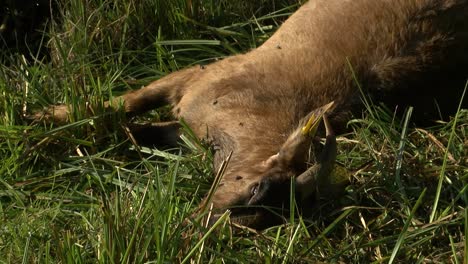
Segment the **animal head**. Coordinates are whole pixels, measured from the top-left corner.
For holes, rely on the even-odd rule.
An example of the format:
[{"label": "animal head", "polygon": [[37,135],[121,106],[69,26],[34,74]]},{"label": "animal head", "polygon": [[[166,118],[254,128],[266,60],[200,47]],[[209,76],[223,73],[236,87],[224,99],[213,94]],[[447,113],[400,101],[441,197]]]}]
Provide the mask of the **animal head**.
[{"label": "animal head", "polygon": [[[219,182],[214,185],[215,189],[213,195],[202,204],[206,208],[212,208],[215,213],[211,223],[227,209],[231,210],[231,219],[236,223],[258,229],[264,228],[282,222],[282,215],[288,212],[292,199],[299,205],[304,202],[317,198],[320,191],[326,191],[330,181],[330,174],[334,166],[336,155],[336,142],[334,134],[325,112],[332,107],[333,102],[312,111],[309,115],[302,119],[298,127],[292,132],[276,154],[270,156],[264,160],[260,160],[251,166],[237,166],[226,173]],[[314,145],[314,137],[322,119],[326,132],[326,138],[325,143],[320,153]],[[308,169],[306,166],[309,156],[313,156],[314,160],[312,165]],[[312,147],[312,155],[309,154]]]}]

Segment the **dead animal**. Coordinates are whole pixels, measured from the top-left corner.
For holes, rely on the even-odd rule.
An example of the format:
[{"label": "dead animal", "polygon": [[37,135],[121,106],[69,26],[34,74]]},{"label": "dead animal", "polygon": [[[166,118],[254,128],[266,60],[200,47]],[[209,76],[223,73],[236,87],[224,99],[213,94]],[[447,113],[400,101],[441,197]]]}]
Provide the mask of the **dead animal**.
[{"label": "dead animal", "polygon": [[[414,106],[416,116],[424,118],[439,118],[438,113],[453,113],[458,102],[468,76],[468,0],[310,0],[289,18],[268,41],[258,48],[245,54],[230,57],[203,67],[197,66],[175,72],[138,90],[130,92],[106,104],[111,111],[121,101],[128,115],[136,115],[163,105],[170,104],[175,119],[184,119],[198,137],[212,143],[216,150],[213,170],[217,172],[223,161],[232,153],[224,174],[210,200],[204,202],[207,208],[212,207],[215,215],[231,208],[233,221],[255,228],[261,228],[281,222],[281,217],[274,217],[289,207],[291,184],[294,188],[296,200],[301,206],[309,206],[319,192],[326,193],[329,175],[335,161],[336,145],[333,129],[340,133],[352,115],[363,110],[361,91],[375,102],[382,102],[391,107],[402,109],[409,105]],[[175,122],[134,127],[134,134],[144,143],[169,145],[176,144],[180,125]],[[61,105],[48,108],[34,117],[61,123],[66,122],[70,109]],[[309,153],[316,143],[310,135],[314,130],[327,137],[322,152],[309,162]],[[318,125],[323,118],[325,126]]]}]

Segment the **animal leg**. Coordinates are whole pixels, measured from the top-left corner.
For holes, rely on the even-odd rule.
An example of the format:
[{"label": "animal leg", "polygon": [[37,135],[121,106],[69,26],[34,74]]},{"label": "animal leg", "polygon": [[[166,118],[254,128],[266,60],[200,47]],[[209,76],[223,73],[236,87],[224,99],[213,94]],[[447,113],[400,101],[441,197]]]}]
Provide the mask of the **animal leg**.
[{"label": "animal leg", "polygon": [[130,115],[136,115],[150,110],[163,105],[170,104],[174,105],[178,103],[185,93],[187,85],[192,82],[192,78],[199,68],[193,67],[181,71],[175,72],[165,77],[153,82],[142,88],[128,93],[122,96],[116,98],[106,103],[106,107],[116,108],[122,102],[126,113]]},{"label": "animal leg", "polygon": [[[155,108],[168,104],[174,105],[179,102],[185,92],[187,84],[191,83],[192,76],[196,72],[197,68],[193,67],[188,69],[182,70],[171,74],[151,83],[143,88],[129,92],[121,96],[112,99],[104,103],[104,106],[107,110],[114,111],[118,110],[122,105],[125,112],[130,116],[134,116]],[[44,121],[48,123],[65,124],[69,122],[69,113],[73,110],[70,105],[57,105],[55,106],[51,106],[42,111],[32,114],[29,118],[35,121]],[[92,113],[91,109],[86,105],[86,111]]]}]

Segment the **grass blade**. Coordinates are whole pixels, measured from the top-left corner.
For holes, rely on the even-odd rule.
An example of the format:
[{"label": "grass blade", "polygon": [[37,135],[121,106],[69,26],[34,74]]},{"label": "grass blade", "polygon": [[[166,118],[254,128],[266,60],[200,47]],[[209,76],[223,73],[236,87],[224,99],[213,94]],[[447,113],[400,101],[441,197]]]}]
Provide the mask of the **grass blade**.
[{"label": "grass blade", "polygon": [[412,218],[413,218],[416,211],[421,204],[425,195],[427,189],[425,188],[420,195],[416,203],[413,207],[410,214],[407,219],[403,228],[398,238],[388,263],[390,264],[394,262],[396,255],[397,257],[398,252],[403,244],[408,228],[411,223]]},{"label": "grass blade", "polygon": [[429,222],[433,222],[436,217],[439,202],[442,189],[443,182],[445,177],[445,172],[447,164],[449,151],[452,145],[454,138],[456,130],[456,126],[459,119],[460,112],[462,107],[466,91],[467,91],[468,85],[468,81],[467,81],[463,92],[461,96],[459,104],[452,126],[445,153],[444,155],[442,167],[439,176],[437,188],[436,193],[434,200],[432,211],[430,215]]}]

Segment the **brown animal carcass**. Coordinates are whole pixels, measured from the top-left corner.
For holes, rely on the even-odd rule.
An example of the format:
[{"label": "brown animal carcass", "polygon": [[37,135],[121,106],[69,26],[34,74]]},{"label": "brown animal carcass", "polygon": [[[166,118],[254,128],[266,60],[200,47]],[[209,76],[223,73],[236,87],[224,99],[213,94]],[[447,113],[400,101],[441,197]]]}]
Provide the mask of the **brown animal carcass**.
[{"label": "brown animal carcass", "polygon": [[[360,87],[363,93],[374,101],[382,101],[393,107],[415,106],[415,114],[423,118],[453,111],[468,76],[468,0],[310,0],[288,19],[273,36],[260,47],[245,54],[230,57],[204,67],[197,66],[173,73],[142,88],[115,99],[109,108],[122,101],[127,113],[135,115],[165,104],[170,104],[175,119],[183,118],[198,137],[211,143],[215,148],[214,171],[218,170],[223,160],[232,153],[230,160],[210,202],[217,214],[231,207],[234,220],[251,227],[262,228],[275,222],[268,207],[288,208],[291,184],[295,185],[295,196],[299,205],[314,198],[316,191],[326,188],[328,175],[335,159],[336,145],[331,128],[342,130],[352,114],[363,110]],[[321,154],[308,166],[309,149],[315,140],[300,131],[314,111],[333,101],[335,106],[325,115],[327,140]],[[177,122],[146,126],[134,126],[134,132],[143,142],[174,144],[180,128]],[[68,109],[65,105],[48,108],[40,117],[61,122],[66,121]],[[324,134],[324,128],[318,132]]]}]

